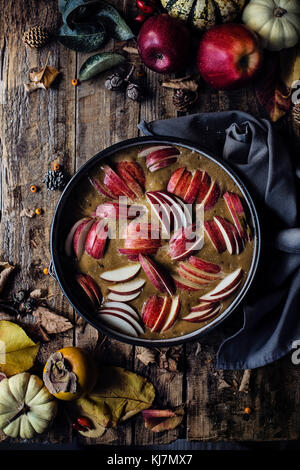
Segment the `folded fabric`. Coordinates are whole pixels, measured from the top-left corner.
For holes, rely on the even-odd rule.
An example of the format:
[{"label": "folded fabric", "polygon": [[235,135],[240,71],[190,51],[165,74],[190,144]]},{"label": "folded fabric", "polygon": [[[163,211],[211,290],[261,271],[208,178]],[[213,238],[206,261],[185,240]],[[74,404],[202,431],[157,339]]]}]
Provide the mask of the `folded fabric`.
[{"label": "folded fabric", "polygon": [[257,119],[246,113],[237,111],[196,114],[172,119],[156,121],[149,123],[142,121],[138,127],[146,135],[154,135],[184,138],[226,161],[240,177],[247,187],[255,202],[261,224],[262,238],[261,258],[255,280],[243,303],[244,319],[243,327],[220,345],[217,358],[217,368],[222,369],[252,369],[274,361],[286,354],[293,348],[293,342],[300,339],[300,234],[299,211],[297,200],[297,189],[300,183],[292,159],[288,152],[287,147],[268,121],[263,119]]}]

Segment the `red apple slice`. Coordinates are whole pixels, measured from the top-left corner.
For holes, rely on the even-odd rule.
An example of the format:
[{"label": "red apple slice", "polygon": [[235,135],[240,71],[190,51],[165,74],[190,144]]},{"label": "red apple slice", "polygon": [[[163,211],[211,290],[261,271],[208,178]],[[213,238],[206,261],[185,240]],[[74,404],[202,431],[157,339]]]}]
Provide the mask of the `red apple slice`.
[{"label": "red apple slice", "polygon": [[140,198],[143,196],[143,189],[138,182],[126,169],[122,164],[123,163],[129,163],[127,162],[121,162],[117,164],[117,168],[118,174],[126,184],[131,191],[135,194],[135,197]]},{"label": "red apple slice", "polygon": [[220,306],[220,302],[216,301],[217,302],[213,302],[203,301],[204,302],[200,302],[198,305],[191,307],[191,312],[195,312],[193,311],[199,312],[203,312],[207,310],[211,310],[215,309],[219,304]]},{"label": "red apple slice", "polygon": [[103,196],[113,199],[117,198],[116,197],[116,195],[110,191],[109,190],[109,189],[102,184],[98,179],[94,178],[89,178],[90,181],[93,186],[97,191],[97,192]]},{"label": "red apple slice", "polygon": [[169,193],[173,193],[181,177],[185,171],[186,168],[184,167],[180,167],[182,168],[179,168],[173,172],[168,183],[167,190]]},{"label": "red apple slice", "polygon": [[142,312],[142,319],[145,325],[150,329],[154,326],[158,317],[159,313],[161,310],[164,301],[163,298],[155,295],[150,297],[149,298],[145,304],[144,304]]},{"label": "red apple slice", "polygon": [[182,227],[186,227],[191,224],[192,217],[190,212],[186,206],[180,199],[173,195],[171,195],[164,191],[156,191],[155,193],[157,197],[159,197],[162,201],[164,203],[168,204],[173,217],[174,223],[174,230],[177,230]]},{"label": "red apple slice", "polygon": [[169,236],[172,229],[173,223],[173,215],[169,205],[164,201],[162,199],[159,195],[155,194],[158,192],[147,192],[146,197],[151,206],[151,207],[159,220],[161,224],[164,236]]},{"label": "red apple slice", "polygon": [[83,274],[79,273],[81,274],[77,274],[76,279],[78,283],[82,288],[85,292],[91,301],[95,306],[99,306],[101,304],[102,300],[102,295],[100,290],[98,286],[92,277],[87,274]]},{"label": "red apple slice", "polygon": [[138,332],[132,324],[126,319],[120,315],[118,314],[107,313],[103,313],[99,312],[99,320],[112,329],[129,336],[138,337]]},{"label": "red apple slice", "polygon": [[221,192],[219,184],[215,181],[213,182],[212,182],[209,190],[202,202],[204,203],[204,209],[205,211],[209,210],[214,207],[218,200],[220,196]]},{"label": "red apple slice", "polygon": [[165,324],[168,318],[170,311],[172,303],[172,299],[170,297],[166,296],[164,299],[162,306],[157,319],[155,323],[151,329],[151,332],[160,332],[162,328]]},{"label": "red apple slice", "polygon": [[192,173],[189,171],[185,171],[181,177],[173,193],[182,199],[184,199],[184,198],[186,191],[190,184],[192,179]]},{"label": "red apple slice", "polygon": [[112,301],[125,302],[129,302],[135,299],[140,295],[141,291],[140,290],[136,292],[131,294],[123,294],[121,295],[111,292],[110,291],[106,298]]},{"label": "red apple slice", "polygon": [[243,275],[243,271],[240,267],[233,272],[229,274],[211,291],[206,294],[200,298],[200,301],[217,301],[225,298],[231,295],[236,290],[242,279]]},{"label": "red apple slice", "polygon": [[178,269],[177,267],[177,273],[182,277],[188,280],[193,283],[202,286],[210,285],[211,281],[206,280],[192,274],[184,270],[179,267]]},{"label": "red apple slice", "polygon": [[236,253],[236,242],[234,237],[232,227],[234,226],[229,222],[227,221],[223,218],[215,215],[214,220],[218,227],[222,235],[226,245],[226,247],[228,251],[231,255]]},{"label": "red apple slice", "polygon": [[104,184],[108,187],[110,191],[119,196],[122,195],[127,197],[130,199],[134,200],[136,197],[135,193],[128,187],[125,183],[112,168],[105,164],[102,168],[105,174],[104,180]]},{"label": "red apple slice", "polygon": [[127,283],[119,283],[108,287],[109,291],[120,295],[129,295],[141,290],[145,283],[145,279],[134,279],[134,280],[126,282]]},{"label": "red apple slice", "polygon": [[207,280],[213,282],[219,280],[220,280],[221,275],[219,274],[214,274],[208,273],[202,270],[200,270],[191,264],[187,262],[179,262],[179,267],[183,270],[193,275],[202,279]]},{"label": "red apple slice", "polygon": [[116,202],[107,202],[97,206],[95,215],[100,218],[123,219],[134,219],[138,215],[142,214],[144,211],[144,206],[128,206],[125,204],[120,204]]},{"label": "red apple slice", "polygon": [[129,305],[125,303],[121,302],[109,301],[111,302],[104,302],[102,305],[101,309],[110,310],[119,310],[124,311],[128,313],[135,318],[137,319],[135,320],[139,320],[140,318],[139,314]]},{"label": "red apple slice", "polygon": [[199,203],[201,203],[205,198],[210,188],[211,184],[211,178],[209,174],[205,171],[202,174],[202,178],[196,202]]},{"label": "red apple slice", "polygon": [[125,239],[133,239],[154,240],[159,240],[160,238],[160,227],[152,223],[137,222],[133,221],[134,222],[129,223],[126,229],[125,234]]},{"label": "red apple slice", "polygon": [[138,152],[138,158],[148,157],[146,156],[156,151],[162,150],[164,149],[173,148],[172,146],[165,144],[167,145],[162,145],[156,144],[158,145],[152,145],[144,147],[143,149]]},{"label": "red apple slice", "polygon": [[73,241],[74,235],[78,227],[83,223],[89,220],[93,220],[89,218],[86,218],[86,217],[79,220],[73,225],[68,234],[65,241],[65,252],[67,256],[71,256],[72,255],[73,247]]},{"label": "red apple slice", "polygon": [[88,234],[94,222],[94,219],[88,218],[83,221],[76,229],[73,238],[73,249],[77,258],[79,259],[82,255],[84,250],[85,245]]},{"label": "red apple slice", "polygon": [[117,169],[119,170],[120,168],[124,169],[128,173],[138,182],[142,189],[144,189],[145,185],[145,175],[143,170],[139,163],[132,161],[122,161],[117,164]]},{"label": "red apple slice", "polygon": [[142,266],[138,263],[134,264],[130,264],[125,266],[120,267],[120,268],[103,272],[100,276],[102,279],[111,282],[122,282],[127,281],[135,277],[139,271],[141,267]]},{"label": "red apple slice", "polygon": [[138,260],[138,255],[141,254],[148,255],[152,255],[156,253],[158,249],[159,248],[155,247],[153,248],[119,248],[118,250],[121,255],[124,255],[128,257],[128,259],[130,259],[136,261]]},{"label": "red apple slice", "polygon": [[106,244],[108,237],[108,226],[104,220],[100,220],[93,223],[89,231],[85,241],[85,250],[87,254],[96,259],[102,258],[104,253]]},{"label": "red apple slice", "polygon": [[149,257],[139,254],[139,261],[144,269],[145,273],[152,284],[161,292],[165,292],[169,294],[169,295],[173,295],[175,291],[175,287],[172,278],[168,272],[156,263]]},{"label": "red apple slice", "polygon": [[181,304],[179,296],[176,296],[172,298],[172,303],[170,308],[169,313],[161,330],[161,332],[165,332],[166,331],[172,327],[176,321],[180,312]]},{"label": "red apple slice", "polygon": [[201,289],[201,286],[182,277],[175,274],[174,276],[173,274],[173,279],[176,285],[179,289],[190,291],[196,291]]},{"label": "red apple slice", "polygon": [[188,261],[191,264],[197,268],[207,273],[217,274],[221,272],[221,267],[218,265],[214,263],[210,262],[207,261],[194,256],[191,256]]},{"label": "red apple slice", "polygon": [[193,224],[188,227],[182,228],[175,232],[171,238],[169,242],[169,256],[174,260],[178,261],[186,258],[194,252],[199,250],[203,247],[204,239],[202,229],[199,234],[196,230],[196,226],[197,225]]},{"label": "red apple slice", "polygon": [[154,172],[171,165],[174,163],[176,163],[177,159],[176,157],[169,157],[162,160],[148,167],[148,169],[150,172]]},{"label": "red apple slice", "polygon": [[225,251],[227,247],[225,241],[221,232],[218,226],[214,220],[208,220],[210,221],[205,221],[204,225],[205,231],[212,244],[218,252],[219,253],[221,253]]},{"label": "red apple slice", "polygon": [[202,171],[198,170],[196,170],[193,175],[190,183],[184,195],[183,199],[186,203],[191,204],[194,202],[198,194],[200,185],[202,180]]},{"label": "red apple slice", "polygon": [[101,308],[98,312],[101,315],[107,315],[109,314],[113,316],[117,316],[121,318],[122,318],[130,323],[132,327],[136,330],[138,334],[143,334],[144,330],[141,325],[139,321],[130,313],[124,310],[118,310],[120,311],[112,310],[106,310]]},{"label": "red apple slice", "polygon": [[230,192],[226,192],[223,196],[236,228],[240,236],[243,241],[248,241],[247,225],[246,216],[241,199],[237,194]]},{"label": "red apple slice", "polygon": [[148,168],[153,165],[167,158],[174,157],[175,157],[177,161],[177,155],[181,154],[180,153],[178,149],[174,147],[168,147],[168,148],[156,150],[150,153],[146,156],[146,165]]},{"label": "red apple slice", "polygon": [[200,311],[198,312],[194,311],[189,314],[185,317],[182,320],[192,322],[196,323],[210,320],[218,314],[221,308],[221,305],[218,305],[218,306],[205,313]]}]

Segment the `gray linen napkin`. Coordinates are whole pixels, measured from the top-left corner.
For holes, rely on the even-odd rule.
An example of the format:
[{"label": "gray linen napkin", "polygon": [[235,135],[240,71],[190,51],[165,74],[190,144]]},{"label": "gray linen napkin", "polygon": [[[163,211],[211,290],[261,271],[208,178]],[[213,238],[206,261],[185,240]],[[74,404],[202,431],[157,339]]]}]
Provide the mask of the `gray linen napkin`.
[{"label": "gray linen napkin", "polygon": [[241,329],[222,343],[218,351],[217,364],[218,369],[250,369],[259,367],[276,360],[289,352],[293,347],[293,342],[300,339],[300,227],[297,188],[299,184],[292,161],[285,144],[267,120],[257,119],[246,113],[238,111],[196,114],[172,119],[149,122],[142,121],[138,127],[146,135],[174,136],[186,139],[206,149],[227,161],[245,183],[253,198],[257,207],[262,229],[262,244],[261,259],[254,283],[243,303],[244,323]]}]

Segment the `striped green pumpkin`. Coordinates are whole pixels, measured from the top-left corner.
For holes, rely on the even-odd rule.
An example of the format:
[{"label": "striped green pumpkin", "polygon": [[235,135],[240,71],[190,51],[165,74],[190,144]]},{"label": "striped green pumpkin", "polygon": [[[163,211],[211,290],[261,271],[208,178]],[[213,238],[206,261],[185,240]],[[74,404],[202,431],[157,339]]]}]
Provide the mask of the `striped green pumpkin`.
[{"label": "striped green pumpkin", "polygon": [[179,19],[203,31],[208,29],[215,25],[215,24],[232,22],[242,10],[246,0],[161,0],[161,4],[171,16]]}]

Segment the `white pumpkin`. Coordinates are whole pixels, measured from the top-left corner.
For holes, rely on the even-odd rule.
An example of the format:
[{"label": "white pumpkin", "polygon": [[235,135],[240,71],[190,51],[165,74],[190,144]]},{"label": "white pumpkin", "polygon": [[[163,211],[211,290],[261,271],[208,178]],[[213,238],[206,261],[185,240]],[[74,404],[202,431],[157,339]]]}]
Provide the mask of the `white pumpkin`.
[{"label": "white pumpkin", "polygon": [[57,404],[52,396],[43,384],[42,380],[38,377],[25,372],[13,376],[8,379],[3,379],[0,383],[0,427],[6,435],[14,438],[19,437],[23,439],[30,439],[36,434],[40,434],[46,430],[55,416],[57,409]]},{"label": "white pumpkin", "polygon": [[245,24],[261,36],[264,48],[275,51],[295,46],[299,40],[300,34],[300,0],[251,0],[244,10],[242,18]]}]

